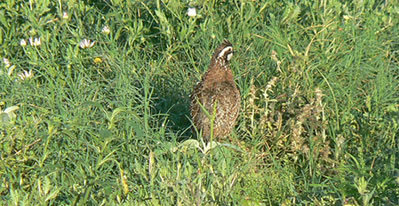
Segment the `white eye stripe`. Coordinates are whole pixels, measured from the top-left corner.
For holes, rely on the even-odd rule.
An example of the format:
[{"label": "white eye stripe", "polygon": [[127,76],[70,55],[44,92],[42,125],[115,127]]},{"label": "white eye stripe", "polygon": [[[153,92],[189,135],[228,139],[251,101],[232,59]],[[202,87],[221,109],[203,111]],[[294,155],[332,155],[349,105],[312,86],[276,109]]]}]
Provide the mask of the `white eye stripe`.
[{"label": "white eye stripe", "polygon": [[222,55],[223,57],[225,53],[229,51],[232,51],[233,48],[230,46],[229,46],[225,48],[219,53],[218,58],[222,57]]},{"label": "white eye stripe", "polygon": [[233,53],[231,53],[227,55],[227,60],[230,61],[233,55]]}]

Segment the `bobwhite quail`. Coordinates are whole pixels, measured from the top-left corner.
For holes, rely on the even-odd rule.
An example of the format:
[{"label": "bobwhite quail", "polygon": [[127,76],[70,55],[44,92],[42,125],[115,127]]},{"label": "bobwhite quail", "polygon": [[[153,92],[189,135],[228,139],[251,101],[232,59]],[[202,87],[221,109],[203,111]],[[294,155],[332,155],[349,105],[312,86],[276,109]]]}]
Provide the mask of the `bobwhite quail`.
[{"label": "bobwhite quail", "polygon": [[219,140],[224,137],[230,134],[234,126],[239,113],[241,100],[239,91],[234,81],[234,77],[229,65],[229,62],[233,55],[233,49],[232,45],[229,41],[225,40],[216,50],[213,55],[207,71],[200,81],[195,87],[191,97],[191,105],[190,105],[192,120],[198,132],[202,132],[202,136],[205,141],[210,141],[211,135],[211,121],[213,118],[213,139]]}]

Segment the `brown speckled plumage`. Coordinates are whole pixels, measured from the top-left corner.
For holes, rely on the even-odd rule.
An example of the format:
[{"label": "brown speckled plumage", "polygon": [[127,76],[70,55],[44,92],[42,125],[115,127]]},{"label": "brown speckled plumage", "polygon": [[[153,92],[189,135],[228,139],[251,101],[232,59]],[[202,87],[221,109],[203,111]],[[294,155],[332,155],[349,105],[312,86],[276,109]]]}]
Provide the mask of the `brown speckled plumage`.
[{"label": "brown speckled plumage", "polygon": [[[212,57],[208,70],[202,78],[202,79],[195,87],[191,97],[191,114],[194,125],[198,131],[202,131],[202,135],[205,141],[209,141],[211,134],[211,120],[204,110],[205,109],[210,116],[214,116],[213,140],[218,140],[230,134],[235,125],[235,123],[239,113],[241,100],[240,99],[240,93],[234,81],[234,77],[229,65],[229,61],[233,53],[232,45],[229,41],[225,40],[216,50]],[[214,111],[215,106],[216,107],[215,114]]]}]

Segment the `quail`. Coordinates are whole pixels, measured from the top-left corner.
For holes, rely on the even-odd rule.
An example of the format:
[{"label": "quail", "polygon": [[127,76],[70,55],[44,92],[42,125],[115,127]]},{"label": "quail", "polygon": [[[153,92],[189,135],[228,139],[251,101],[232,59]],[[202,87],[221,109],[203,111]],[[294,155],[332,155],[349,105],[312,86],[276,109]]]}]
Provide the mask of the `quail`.
[{"label": "quail", "polygon": [[[211,135],[214,140],[219,141],[230,134],[234,127],[239,113],[241,100],[240,93],[234,81],[234,76],[230,67],[229,63],[233,55],[233,48],[231,43],[226,39],[215,51],[213,55],[207,72],[203,76],[200,82],[195,87],[191,95],[191,104],[190,106],[192,121],[195,127],[194,131],[199,131],[202,135],[204,141],[210,141]],[[212,120],[213,122],[212,129],[211,126]]]}]

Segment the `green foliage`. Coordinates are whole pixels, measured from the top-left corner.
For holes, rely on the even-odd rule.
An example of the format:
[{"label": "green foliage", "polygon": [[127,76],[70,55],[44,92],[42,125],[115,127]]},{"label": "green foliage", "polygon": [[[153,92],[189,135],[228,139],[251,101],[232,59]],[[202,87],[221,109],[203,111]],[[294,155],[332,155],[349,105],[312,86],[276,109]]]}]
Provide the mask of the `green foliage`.
[{"label": "green foliage", "polygon": [[[37,1],[7,0],[0,3],[0,201],[6,205],[244,205],[399,205],[399,200],[399,82],[399,5],[397,1],[281,1],[123,1]],[[191,138],[189,114],[189,95],[195,83],[206,70],[213,50],[224,38],[233,42],[235,53],[232,65],[242,97],[242,109],[236,129],[229,142],[206,144]],[[187,8],[196,8],[196,16],[187,16]]]}]

